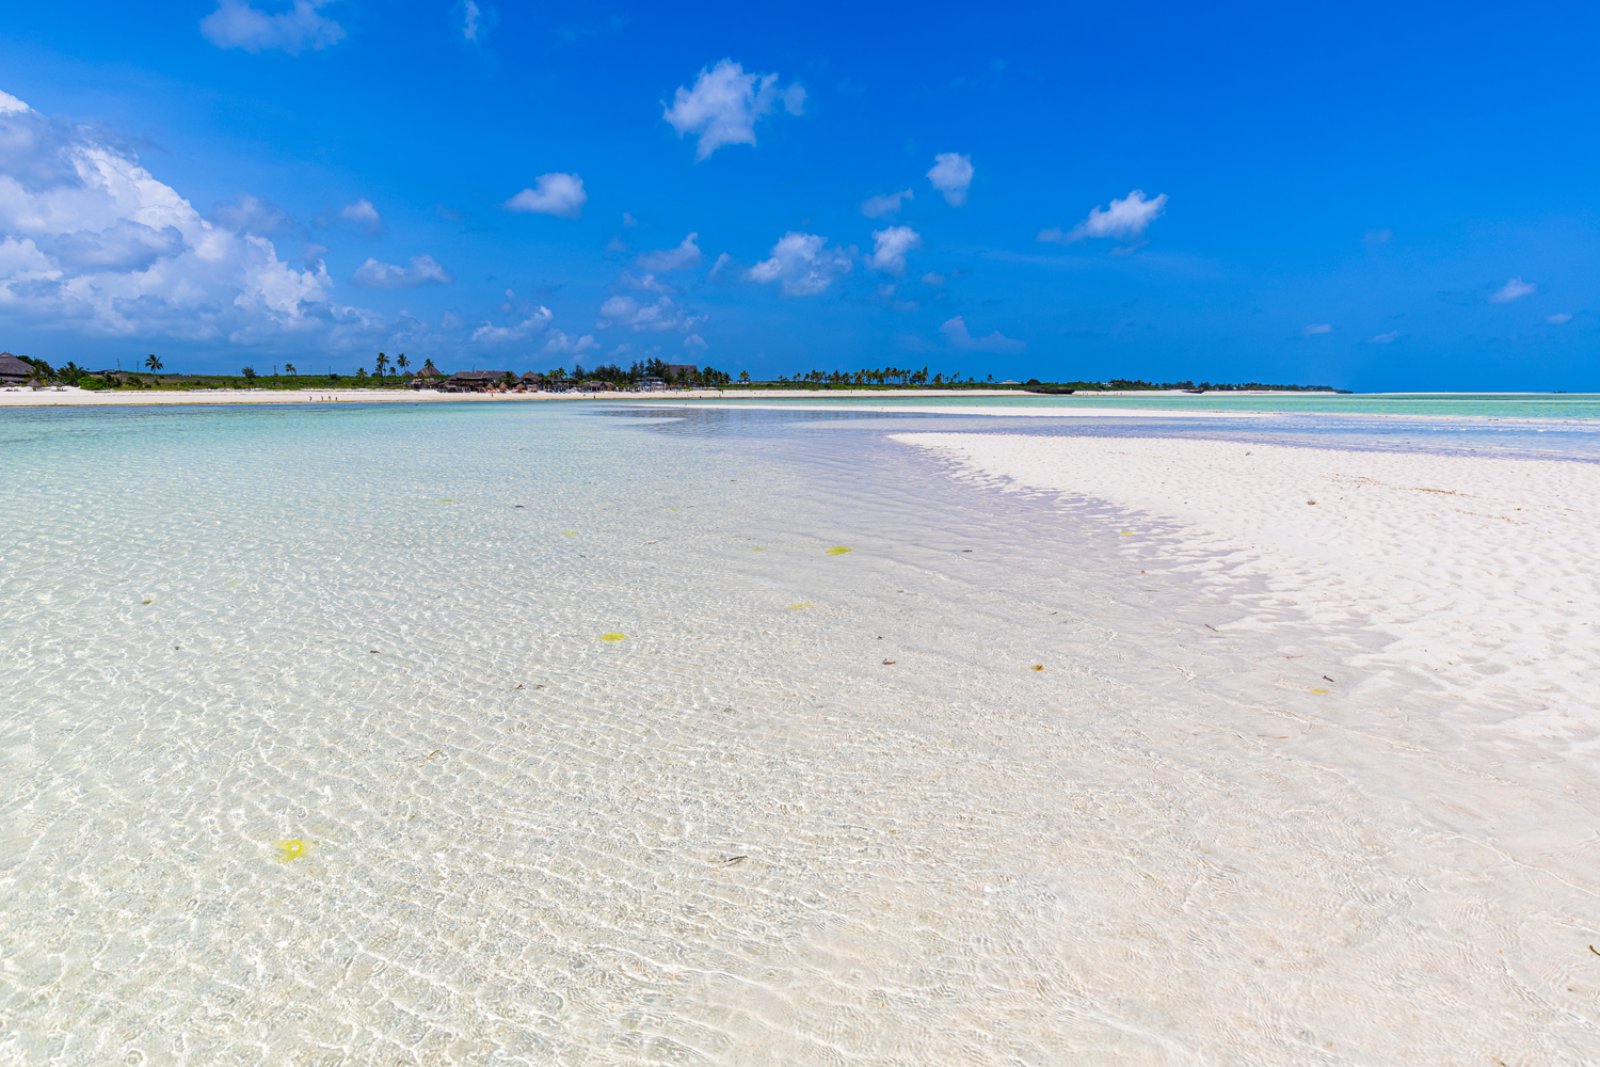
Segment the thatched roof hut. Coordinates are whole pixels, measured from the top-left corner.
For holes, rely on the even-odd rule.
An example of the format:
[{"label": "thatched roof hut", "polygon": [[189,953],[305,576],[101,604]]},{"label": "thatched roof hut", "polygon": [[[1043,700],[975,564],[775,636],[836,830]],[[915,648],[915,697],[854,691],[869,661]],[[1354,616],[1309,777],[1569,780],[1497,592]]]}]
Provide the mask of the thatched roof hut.
[{"label": "thatched roof hut", "polygon": [[29,363],[14,354],[7,352],[0,352],[0,385],[19,385],[28,381],[35,375],[35,368]]}]

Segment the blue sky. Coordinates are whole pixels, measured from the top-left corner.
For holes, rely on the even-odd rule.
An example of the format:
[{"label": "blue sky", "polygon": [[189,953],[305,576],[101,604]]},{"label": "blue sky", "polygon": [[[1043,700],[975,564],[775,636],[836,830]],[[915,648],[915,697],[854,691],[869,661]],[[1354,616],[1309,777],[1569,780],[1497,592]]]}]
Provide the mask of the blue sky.
[{"label": "blue sky", "polygon": [[1436,5],[1001,5],[994,8],[822,4],[782,13],[754,4],[628,5],[242,0],[147,6],[62,2],[7,12],[0,65],[0,348],[98,367],[159,352],[170,369],[235,371],[245,364],[353,371],[381,349],[447,367],[540,368],[659,356],[763,376],[800,369],[893,365],[1006,377],[1314,381],[1361,389],[1600,389],[1600,77],[1590,52],[1600,15],[1588,5],[1460,6],[1442,18]]}]

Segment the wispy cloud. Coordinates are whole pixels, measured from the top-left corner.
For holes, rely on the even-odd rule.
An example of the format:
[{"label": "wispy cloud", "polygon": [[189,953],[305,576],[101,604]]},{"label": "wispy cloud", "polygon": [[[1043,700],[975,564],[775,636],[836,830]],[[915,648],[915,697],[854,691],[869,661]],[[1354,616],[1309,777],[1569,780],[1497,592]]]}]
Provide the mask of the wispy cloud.
[{"label": "wispy cloud", "polygon": [[1148,199],[1142,190],[1134,189],[1124,198],[1112,200],[1109,207],[1093,207],[1085,219],[1069,232],[1056,227],[1041,231],[1036,238],[1039,242],[1065,244],[1091,238],[1109,238],[1126,241],[1140,238],[1151,222],[1163,214],[1168,198],[1164,193]]},{"label": "wispy cloud", "polygon": [[360,228],[370,236],[383,232],[384,226],[382,216],[370,200],[361,198],[342,208],[339,213],[339,218]]},{"label": "wispy cloud", "polygon": [[653,302],[644,302],[626,294],[609,297],[601,306],[598,328],[623,327],[639,332],[663,332],[692,329],[704,320],[704,316],[691,314],[677,305],[669,296],[661,295]]},{"label": "wispy cloud", "polygon": [[1547,315],[1545,321],[1550,324],[1557,325],[1563,325],[1572,321],[1573,317],[1572,313],[1563,312]]},{"label": "wispy cloud", "polygon": [[1402,335],[1398,330],[1380,333],[1369,338],[1369,343],[1379,345],[1386,345],[1391,344],[1398,340]]},{"label": "wispy cloud", "polygon": [[721,147],[732,144],[756,144],[755,126],[759,120],[773,113],[779,102],[790,115],[802,115],[806,96],[805,89],[797,81],[780,90],[776,73],[759,74],[745,71],[740,64],[724,58],[713,67],[701,69],[692,87],[678,87],[671,104],[663,104],[663,118],[682,136],[692,134],[698,138],[697,160],[704,160]]},{"label": "wispy cloud", "polygon": [[500,326],[485,322],[472,333],[472,341],[479,344],[496,345],[516,341],[522,341],[539,334],[548,328],[553,318],[553,314],[549,308],[541,305],[534,309],[520,321],[510,325]]},{"label": "wispy cloud", "polygon": [[408,266],[385,263],[369,257],[354,273],[352,280],[363,287],[391,289],[448,284],[454,279],[430,254],[411,257]]},{"label": "wispy cloud", "polygon": [[908,188],[897,192],[868,197],[861,205],[861,211],[866,217],[876,219],[891,216],[899,212],[904,201],[914,199],[914,190]]},{"label": "wispy cloud", "polygon": [[702,258],[702,253],[697,243],[698,234],[692,231],[674,248],[641,254],[637,260],[640,267],[648,271],[663,272],[690,268],[699,264]]},{"label": "wispy cloud", "polygon": [[926,175],[931,184],[942,193],[947,203],[953,206],[960,206],[965,203],[975,172],[969,155],[950,152],[936,155],[935,162]]},{"label": "wispy cloud", "polygon": [[294,0],[287,10],[271,13],[257,8],[246,0],[219,0],[218,7],[200,22],[201,31],[210,42],[220,48],[236,48],[251,52],[278,50],[293,54],[306,50],[319,50],[338,43],[345,35],[342,25],[318,12],[331,0]]},{"label": "wispy cloud", "polygon": [[1537,291],[1537,285],[1526,281],[1520,277],[1513,277],[1488,297],[1490,302],[1499,304],[1510,303],[1530,295]]},{"label": "wispy cloud", "polygon": [[1330,334],[1333,328],[1331,324],[1323,323],[1307,324],[1302,331],[1303,336],[1310,337]]},{"label": "wispy cloud", "polygon": [[474,0],[463,0],[457,9],[460,32],[463,40],[471,44],[482,44],[499,18],[495,8],[482,6]]},{"label": "wispy cloud", "polygon": [[533,187],[524,189],[506,202],[505,207],[513,211],[529,213],[540,213],[568,219],[577,219],[587,199],[583,181],[579,175],[567,173],[549,173],[538,177]]},{"label": "wispy cloud", "polygon": [[1027,346],[1024,341],[1007,337],[998,331],[977,338],[971,334],[963,316],[956,316],[942,323],[940,328],[941,332],[952,347],[964,350],[997,352],[1022,350]]}]

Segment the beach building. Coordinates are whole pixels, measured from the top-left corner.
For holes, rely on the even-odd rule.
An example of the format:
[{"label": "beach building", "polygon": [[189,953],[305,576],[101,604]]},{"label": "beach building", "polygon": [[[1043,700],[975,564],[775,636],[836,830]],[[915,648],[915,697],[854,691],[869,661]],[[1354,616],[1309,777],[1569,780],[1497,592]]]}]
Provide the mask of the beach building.
[{"label": "beach building", "polygon": [[538,372],[530,371],[524,373],[519,380],[520,387],[525,391],[538,391],[542,389],[545,381],[544,375]]},{"label": "beach building", "polygon": [[412,378],[411,387],[415,389],[438,388],[446,376],[431,365],[424,365]]},{"label": "beach building", "polygon": [[35,368],[20,357],[8,352],[0,352],[0,385],[7,386],[14,386],[24,384],[31,379],[35,372]]},{"label": "beach building", "polygon": [[485,370],[456,371],[443,385],[444,391],[459,392],[490,392],[506,379],[515,377],[509,371]]}]

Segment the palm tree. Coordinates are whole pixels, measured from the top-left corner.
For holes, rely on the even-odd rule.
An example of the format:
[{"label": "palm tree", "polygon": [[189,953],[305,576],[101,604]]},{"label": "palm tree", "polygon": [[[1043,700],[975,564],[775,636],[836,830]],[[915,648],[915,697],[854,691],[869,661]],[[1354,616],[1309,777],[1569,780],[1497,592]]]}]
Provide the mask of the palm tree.
[{"label": "palm tree", "polygon": [[424,370],[437,370],[431,358],[425,358],[425,361],[423,367]]},{"label": "palm tree", "polygon": [[292,377],[297,374],[297,369],[293,363],[286,363],[284,366],[284,370],[286,374]]},{"label": "palm tree", "polygon": [[153,353],[147,356],[144,364],[152,373],[157,372],[163,369],[164,363]]},{"label": "palm tree", "polygon": [[410,364],[410,360],[402,353],[395,360],[397,366],[401,372],[404,372]]},{"label": "palm tree", "polygon": [[381,352],[377,356],[375,362],[375,375],[381,379],[384,375],[389,359],[385,353]]}]

